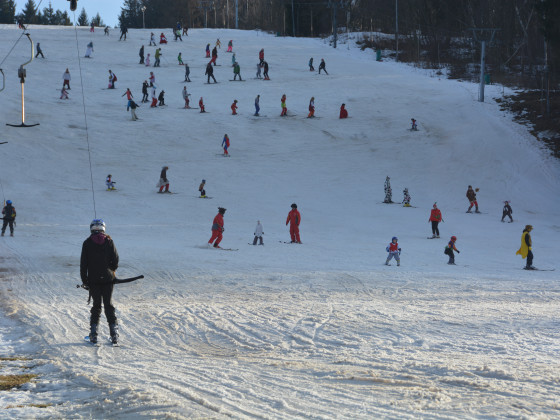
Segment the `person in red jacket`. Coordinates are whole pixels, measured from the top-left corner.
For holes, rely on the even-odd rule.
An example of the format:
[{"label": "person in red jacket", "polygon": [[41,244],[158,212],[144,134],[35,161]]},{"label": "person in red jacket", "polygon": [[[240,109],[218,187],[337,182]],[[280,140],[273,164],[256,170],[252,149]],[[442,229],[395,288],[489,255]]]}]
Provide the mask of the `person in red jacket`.
[{"label": "person in red jacket", "polygon": [[259,60],[261,65],[263,64],[264,60],[264,49],[261,49],[259,53]]},{"label": "person in red jacket", "polygon": [[301,244],[299,233],[299,227],[301,220],[301,216],[297,208],[297,206],[294,202],[291,206],[292,210],[289,213],[286,222],[286,226],[290,222],[290,227],[291,243],[296,243]]},{"label": "person in red jacket", "polygon": [[341,119],[348,118],[348,112],[345,108],[345,104],[343,103],[340,108],[340,112],[339,117]]},{"label": "person in red jacket", "polygon": [[434,203],[431,212],[429,220],[432,224],[432,232],[433,234],[432,238],[439,238],[440,236],[439,230],[438,227],[439,222],[443,222],[442,215],[441,211],[437,208],[437,203]]},{"label": "person in red jacket", "polygon": [[199,106],[201,114],[202,113],[206,112],[205,109],[205,107],[203,101],[203,97],[201,97],[199,101]]},{"label": "person in red jacket", "polygon": [[209,247],[213,243],[213,248],[220,248],[219,245],[222,239],[222,235],[224,230],[224,223],[223,216],[226,212],[226,208],[218,207],[218,213],[213,220],[212,231],[212,235],[208,243]]},{"label": "person in red jacket", "polygon": [[232,114],[233,115],[237,115],[237,114],[236,110],[238,109],[237,102],[239,101],[235,100],[234,101],[231,106]]}]

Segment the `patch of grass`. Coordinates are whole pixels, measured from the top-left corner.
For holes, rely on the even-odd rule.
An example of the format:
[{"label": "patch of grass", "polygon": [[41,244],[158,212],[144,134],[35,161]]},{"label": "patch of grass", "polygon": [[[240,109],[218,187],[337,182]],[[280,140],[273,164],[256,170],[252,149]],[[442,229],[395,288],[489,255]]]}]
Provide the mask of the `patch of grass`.
[{"label": "patch of grass", "polygon": [[52,406],[54,404],[49,403],[47,404],[37,404],[19,405],[10,405],[4,408],[7,408],[5,409],[20,408],[30,407],[41,408],[47,408]]},{"label": "patch of grass", "polygon": [[22,374],[20,375],[0,375],[0,391],[6,391],[10,390],[14,388],[18,388],[25,384],[29,382],[33,379],[39,375],[33,374]]},{"label": "patch of grass", "polygon": [[18,356],[4,357],[0,356],[0,361],[27,361],[32,360],[32,359],[28,357]]}]

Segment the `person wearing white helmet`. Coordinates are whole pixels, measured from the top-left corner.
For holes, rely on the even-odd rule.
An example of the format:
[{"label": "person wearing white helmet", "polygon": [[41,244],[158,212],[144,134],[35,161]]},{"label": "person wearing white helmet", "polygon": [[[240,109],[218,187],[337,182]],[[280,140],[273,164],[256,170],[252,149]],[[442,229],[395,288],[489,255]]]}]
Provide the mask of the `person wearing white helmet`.
[{"label": "person wearing white helmet", "polygon": [[84,289],[88,289],[93,302],[90,319],[90,330],[89,339],[92,344],[97,343],[98,325],[100,319],[102,303],[109,326],[111,339],[114,345],[118,343],[118,324],[114,307],[112,303],[112,297],[115,275],[119,262],[119,257],[114,243],[110,236],[105,233],[105,222],[100,219],[94,219],[90,225],[90,235],[83,243],[80,264],[80,274]]}]

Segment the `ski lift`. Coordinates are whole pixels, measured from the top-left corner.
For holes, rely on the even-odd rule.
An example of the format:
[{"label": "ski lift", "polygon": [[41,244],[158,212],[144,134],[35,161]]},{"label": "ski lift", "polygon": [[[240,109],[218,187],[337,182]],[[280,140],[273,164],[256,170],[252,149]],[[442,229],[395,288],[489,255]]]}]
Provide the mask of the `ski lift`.
[{"label": "ski lift", "polygon": [[2,69],[0,67],[0,72],[2,75],[2,80],[3,82],[2,89],[0,89],[0,92],[4,90],[5,88],[5,75]]},{"label": "ski lift", "polygon": [[77,0],[68,0],[70,3],[70,10],[72,11],[76,11],[77,7]]},{"label": "ski lift", "polygon": [[29,33],[25,33],[31,44],[31,56],[30,60],[24,63],[19,67],[18,72],[18,77],[20,78],[22,98],[22,120],[21,124],[5,124],[13,127],[32,127],[40,124],[38,123],[29,125],[25,123],[25,109],[24,92],[24,88],[26,73],[26,69],[23,67],[25,66],[33,61],[34,57],[34,45]]}]

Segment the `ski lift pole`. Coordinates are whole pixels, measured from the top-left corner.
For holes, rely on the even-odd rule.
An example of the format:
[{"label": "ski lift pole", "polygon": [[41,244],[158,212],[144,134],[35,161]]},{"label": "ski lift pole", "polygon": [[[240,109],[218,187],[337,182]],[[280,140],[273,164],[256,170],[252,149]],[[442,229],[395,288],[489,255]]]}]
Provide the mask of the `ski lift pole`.
[{"label": "ski lift pole", "polygon": [[3,83],[2,85],[2,89],[0,89],[0,92],[4,90],[5,88],[5,75],[2,69],[0,67],[0,72],[2,75],[2,79]]},{"label": "ski lift pole", "polygon": [[30,42],[31,46],[31,56],[30,60],[24,63],[19,67],[18,72],[18,77],[20,78],[22,98],[22,124],[5,124],[13,127],[30,127],[34,126],[39,125],[38,123],[29,125],[25,124],[25,111],[24,88],[26,74],[25,66],[33,61],[34,57],[34,45],[29,33],[25,33]]}]

